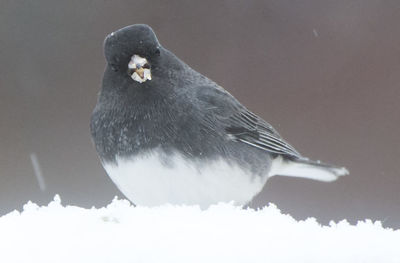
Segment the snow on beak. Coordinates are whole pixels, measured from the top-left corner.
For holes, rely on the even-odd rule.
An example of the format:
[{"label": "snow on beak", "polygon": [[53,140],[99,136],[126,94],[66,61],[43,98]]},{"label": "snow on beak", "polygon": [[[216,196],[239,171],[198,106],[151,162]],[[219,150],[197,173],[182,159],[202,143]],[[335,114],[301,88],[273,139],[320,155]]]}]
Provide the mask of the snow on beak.
[{"label": "snow on beak", "polygon": [[151,80],[151,73],[150,66],[146,58],[141,57],[136,54],[132,56],[130,61],[128,65],[128,73],[131,77],[134,80],[140,83],[142,83],[148,80]]}]

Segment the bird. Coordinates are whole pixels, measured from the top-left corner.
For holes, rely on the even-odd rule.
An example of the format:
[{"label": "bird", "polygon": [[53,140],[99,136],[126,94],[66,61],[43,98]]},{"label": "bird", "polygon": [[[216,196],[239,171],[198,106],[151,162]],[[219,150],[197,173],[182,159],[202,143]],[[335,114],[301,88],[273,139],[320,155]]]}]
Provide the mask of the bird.
[{"label": "bird", "polygon": [[144,24],[134,24],[114,31],[105,38],[103,46],[106,65],[96,105],[91,116],[90,127],[93,142],[102,165],[108,175],[122,193],[135,205],[152,207],[165,204],[180,205],[199,205],[202,209],[221,202],[232,202],[236,205],[242,206],[247,204],[261,191],[268,179],[274,176],[283,176],[298,177],[330,182],[349,173],[346,168],[327,164],[304,157],[293,147],[267,122],[246,108],[231,94],[213,81],[193,69],[160,44],[152,28]]}]

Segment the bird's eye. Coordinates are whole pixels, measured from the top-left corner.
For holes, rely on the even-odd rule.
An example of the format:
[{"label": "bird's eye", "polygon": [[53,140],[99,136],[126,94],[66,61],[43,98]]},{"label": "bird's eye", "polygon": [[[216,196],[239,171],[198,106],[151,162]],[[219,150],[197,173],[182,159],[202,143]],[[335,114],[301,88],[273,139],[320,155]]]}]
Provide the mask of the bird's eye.
[{"label": "bird's eye", "polygon": [[156,56],[157,55],[160,55],[160,48],[157,48],[155,51]]}]

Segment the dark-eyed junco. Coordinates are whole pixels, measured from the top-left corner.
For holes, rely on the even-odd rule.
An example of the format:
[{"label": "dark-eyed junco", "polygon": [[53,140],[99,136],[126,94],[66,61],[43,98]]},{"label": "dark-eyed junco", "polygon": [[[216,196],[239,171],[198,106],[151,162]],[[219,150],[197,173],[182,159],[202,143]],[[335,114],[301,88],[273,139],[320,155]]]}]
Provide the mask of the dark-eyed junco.
[{"label": "dark-eyed junco", "polygon": [[147,25],[137,24],[120,29],[107,36],[104,43],[104,54],[107,62],[100,94],[91,119],[91,131],[94,143],[106,172],[122,192],[135,204],[149,206],[160,205],[164,203],[198,205],[205,207],[218,202],[233,201],[239,205],[248,203],[262,189],[268,178],[276,175],[300,177],[324,181],[332,181],[348,173],[347,169],[310,160],[300,155],[293,147],[283,140],[276,130],[268,123],[250,111],[224,89],[211,80],[192,69],[160,44],[153,30]]}]

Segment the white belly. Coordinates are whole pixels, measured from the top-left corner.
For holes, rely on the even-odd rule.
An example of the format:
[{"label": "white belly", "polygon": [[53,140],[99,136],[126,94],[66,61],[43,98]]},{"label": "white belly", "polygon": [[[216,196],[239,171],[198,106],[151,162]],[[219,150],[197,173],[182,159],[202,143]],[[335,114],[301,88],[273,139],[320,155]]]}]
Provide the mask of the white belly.
[{"label": "white belly", "polygon": [[177,154],[168,157],[168,162],[165,162],[165,156],[161,158],[162,154],[150,153],[134,159],[117,158],[117,164],[103,164],[106,171],[116,185],[125,196],[137,205],[151,206],[155,206],[167,203],[176,204],[199,205],[203,208],[207,208],[210,204],[215,204],[219,202],[228,202],[232,201],[236,204],[241,205],[245,204],[251,200],[256,194],[260,192],[267,178],[252,175],[239,168],[236,164],[231,164],[221,160],[210,161],[201,165],[189,161]]}]

